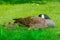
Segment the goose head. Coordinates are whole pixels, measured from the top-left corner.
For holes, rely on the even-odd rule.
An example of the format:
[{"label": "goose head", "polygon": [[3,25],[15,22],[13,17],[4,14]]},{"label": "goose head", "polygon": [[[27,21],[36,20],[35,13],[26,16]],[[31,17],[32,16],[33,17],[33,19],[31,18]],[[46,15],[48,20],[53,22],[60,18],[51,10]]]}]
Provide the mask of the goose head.
[{"label": "goose head", "polygon": [[40,14],[39,17],[44,18],[46,22],[45,23],[49,26],[55,26],[55,23],[53,21],[48,15],[44,14]]},{"label": "goose head", "polygon": [[50,19],[50,17],[45,14],[40,14],[39,17],[46,19]]}]

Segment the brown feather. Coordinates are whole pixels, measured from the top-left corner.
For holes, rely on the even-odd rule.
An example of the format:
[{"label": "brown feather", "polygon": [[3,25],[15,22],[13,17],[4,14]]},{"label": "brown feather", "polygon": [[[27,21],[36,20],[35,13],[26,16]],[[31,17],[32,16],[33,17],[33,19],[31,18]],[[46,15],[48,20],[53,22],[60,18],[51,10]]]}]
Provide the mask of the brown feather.
[{"label": "brown feather", "polygon": [[14,23],[20,23],[26,25],[32,26],[32,28],[42,28],[47,27],[47,24],[45,23],[45,19],[44,19],[40,17],[29,17],[25,18],[18,18],[17,21],[16,19]]}]

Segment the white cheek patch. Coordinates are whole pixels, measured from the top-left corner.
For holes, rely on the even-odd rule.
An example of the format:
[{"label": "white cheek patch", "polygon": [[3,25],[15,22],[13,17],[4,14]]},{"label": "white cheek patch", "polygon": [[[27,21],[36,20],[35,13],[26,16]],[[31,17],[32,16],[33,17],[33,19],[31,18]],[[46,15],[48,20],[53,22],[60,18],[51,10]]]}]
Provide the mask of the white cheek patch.
[{"label": "white cheek patch", "polygon": [[41,17],[44,18],[44,15],[42,13]]}]

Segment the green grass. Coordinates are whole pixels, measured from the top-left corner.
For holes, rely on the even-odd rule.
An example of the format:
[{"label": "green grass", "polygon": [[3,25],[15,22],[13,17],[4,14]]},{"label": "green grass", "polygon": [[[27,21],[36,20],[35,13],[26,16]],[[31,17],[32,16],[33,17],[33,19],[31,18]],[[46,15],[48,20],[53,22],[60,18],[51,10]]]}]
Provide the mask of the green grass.
[{"label": "green grass", "polygon": [[[0,25],[1,23],[0,28],[1,29],[0,32],[1,36],[0,37],[1,40],[29,40],[27,39],[32,40],[60,40],[60,3],[58,2],[49,2],[46,4],[41,5],[31,4],[24,4],[10,5],[0,5]],[[38,30],[29,30],[25,27],[27,26],[15,27],[14,26],[14,30],[9,29],[5,29],[4,26],[1,26],[5,23],[3,22],[13,22],[13,20],[11,19],[22,17],[34,16],[38,16],[40,14],[43,13],[49,15],[51,18],[55,23],[55,27],[53,28],[46,28]]]}]

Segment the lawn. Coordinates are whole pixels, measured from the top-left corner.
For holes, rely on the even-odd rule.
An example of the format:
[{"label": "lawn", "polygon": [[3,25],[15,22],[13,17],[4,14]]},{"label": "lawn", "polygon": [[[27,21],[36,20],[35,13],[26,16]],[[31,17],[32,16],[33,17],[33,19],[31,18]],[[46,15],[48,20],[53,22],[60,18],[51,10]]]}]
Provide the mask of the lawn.
[{"label": "lawn", "polygon": [[[1,40],[60,40],[60,3],[58,2],[48,2],[45,4],[39,4],[41,5],[33,4],[21,4],[9,5],[11,4],[3,5],[5,4],[1,5],[0,6],[0,30],[1,28],[0,32],[1,36],[0,37]],[[40,13],[47,14],[50,18],[51,16],[51,18],[55,23],[55,27],[53,28],[45,28],[38,30],[28,30],[26,26],[25,25],[18,27],[20,26],[14,26],[14,30],[9,29],[5,29],[3,25],[5,21],[6,22],[13,22],[13,20],[11,19],[23,17],[34,16],[38,16],[40,14],[42,14]]]}]

